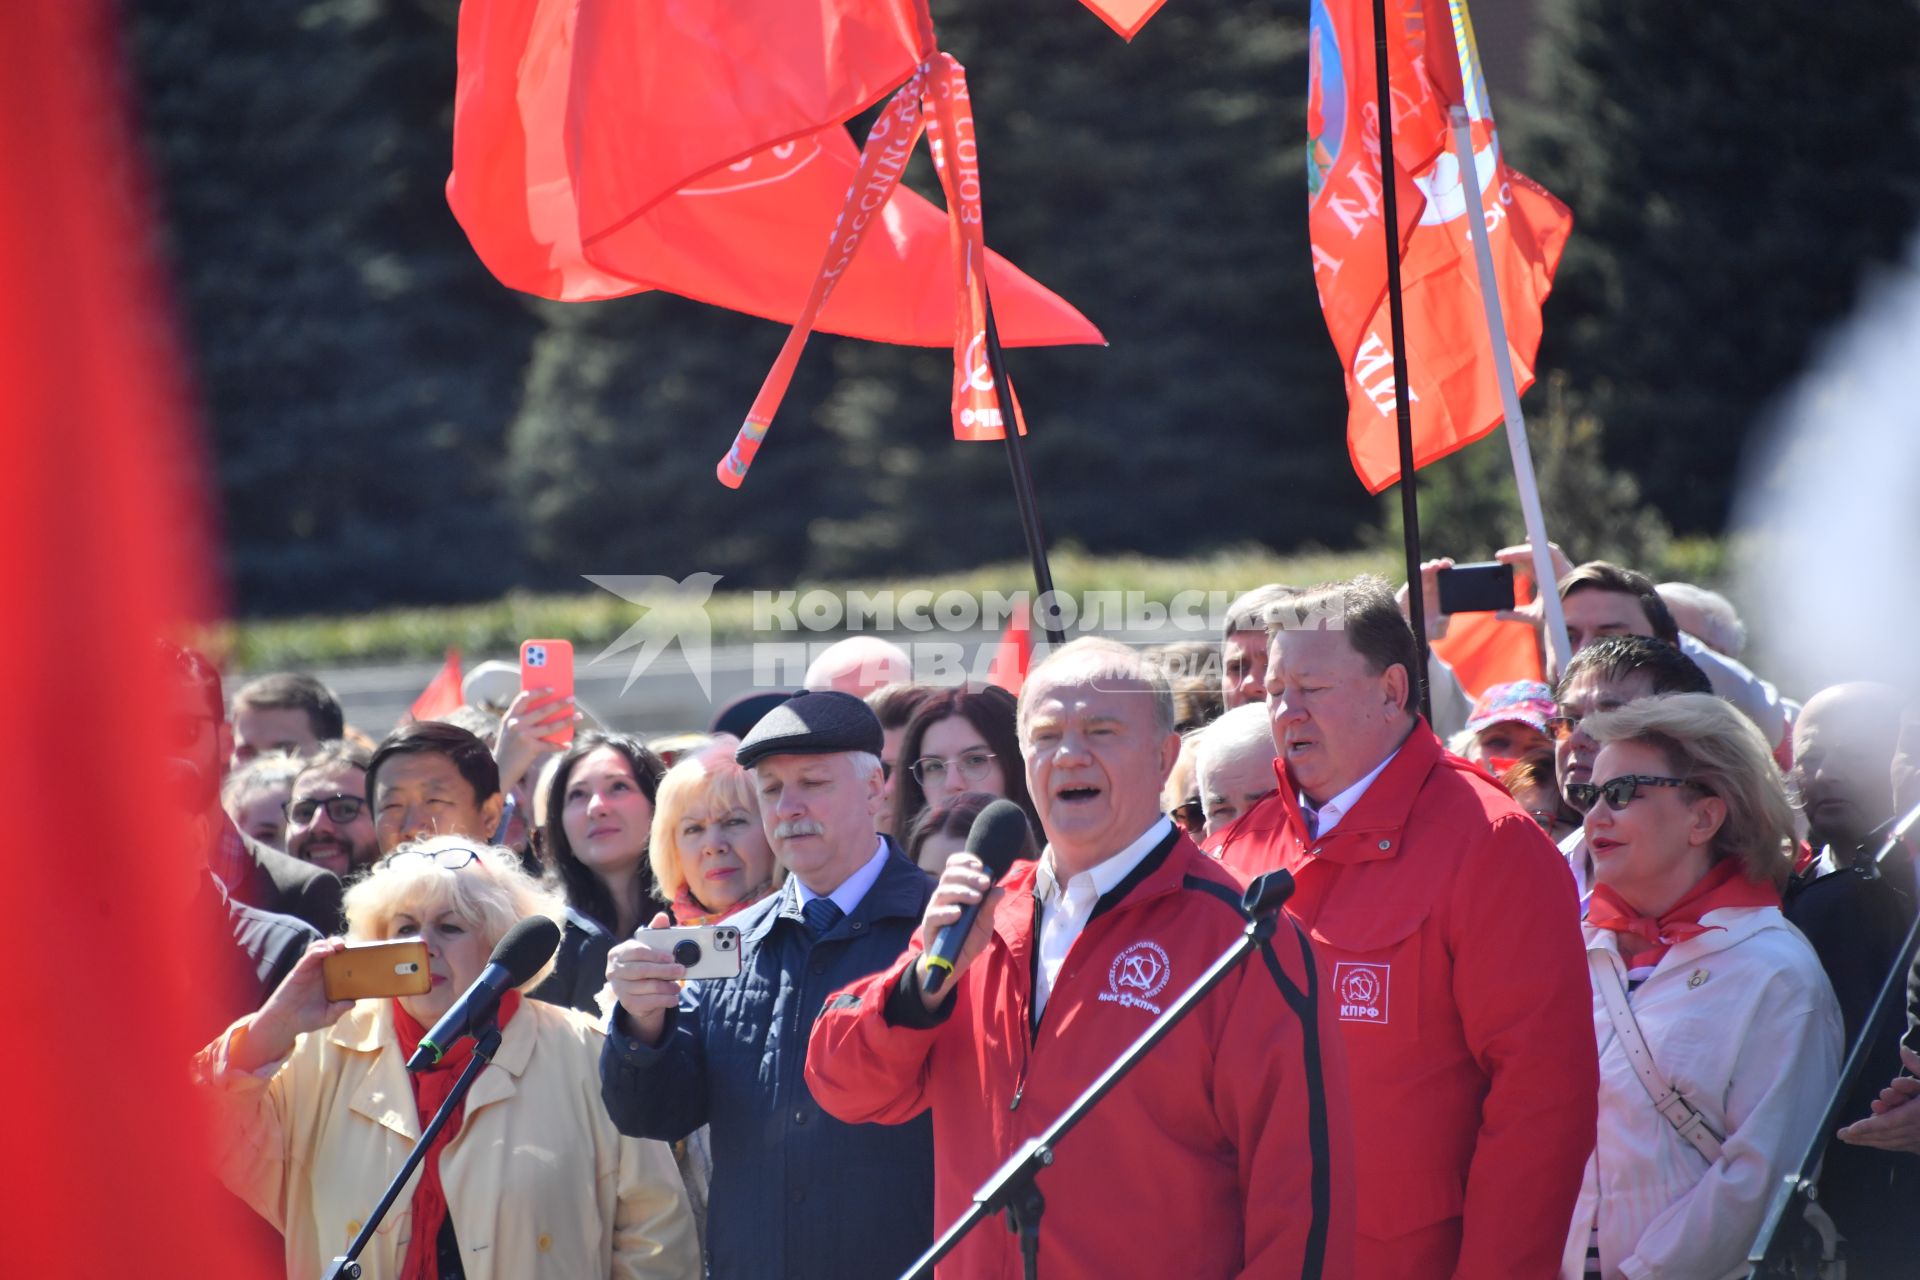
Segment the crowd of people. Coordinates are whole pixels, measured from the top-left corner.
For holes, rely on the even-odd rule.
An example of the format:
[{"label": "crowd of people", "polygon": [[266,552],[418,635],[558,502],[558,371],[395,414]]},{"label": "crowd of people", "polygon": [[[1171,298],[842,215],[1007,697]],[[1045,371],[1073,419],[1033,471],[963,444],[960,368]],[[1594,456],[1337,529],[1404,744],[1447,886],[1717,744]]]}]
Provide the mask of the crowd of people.
[{"label": "crowd of people", "polygon": [[[497,1050],[362,1255],[368,1277],[894,1277],[908,1272],[990,1176],[1044,1129],[1249,927],[1250,887],[1291,886],[1275,927],[1061,1142],[1040,1178],[1039,1272],[1052,1277],[1716,1277],[1741,1275],[1772,1195],[1807,1152],[1855,1045],[1863,1057],[1820,1165],[1816,1217],[1836,1228],[1852,1277],[1910,1276],[1920,1264],[1920,968],[1908,1003],[1875,999],[1903,965],[1917,890],[1902,818],[1920,805],[1920,700],[1889,686],[1843,683],[1794,702],[1739,661],[1746,631],[1723,596],[1609,564],[1561,561],[1558,593],[1572,651],[1471,693],[1407,623],[1408,592],[1425,592],[1430,639],[1444,633],[1432,565],[1397,595],[1380,579],[1254,589],[1235,601],[1217,640],[1146,650],[1087,636],[1046,652],[1018,690],[916,685],[907,653],[872,635],[829,648],[796,693],[761,691],[694,731],[646,741],[601,729],[573,699],[517,687],[371,740],[311,675],[269,674],[232,693],[200,654],[162,644],[159,659],[178,697],[177,792],[207,851],[194,921],[223,956],[224,1015],[193,1066],[217,1123],[220,1179],[275,1232],[290,1277],[317,1279],[354,1238],[474,1050],[465,1038],[428,1071],[407,1062],[517,921],[544,915],[560,928],[554,957],[499,1003]],[[425,943],[431,986],[396,999],[328,1000],[322,970],[352,944],[405,938]],[[659,931],[725,923],[738,931],[738,975],[694,978]],[[970,1233],[940,1265],[954,1277],[1021,1275],[1022,1239],[992,1223]],[[966,843],[995,800],[1026,818],[1014,869],[995,879]]]}]

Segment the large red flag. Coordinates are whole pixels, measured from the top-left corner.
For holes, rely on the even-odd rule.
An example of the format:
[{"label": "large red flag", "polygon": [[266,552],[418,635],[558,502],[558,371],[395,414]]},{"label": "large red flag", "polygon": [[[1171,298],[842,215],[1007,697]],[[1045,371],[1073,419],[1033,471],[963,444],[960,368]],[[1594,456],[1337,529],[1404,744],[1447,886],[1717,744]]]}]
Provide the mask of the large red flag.
[{"label": "large red flag", "polygon": [[[1406,58],[1389,69],[1394,84],[1396,157],[1419,192],[1410,219],[1402,187],[1402,285],[1415,465],[1422,466],[1489,433],[1504,419],[1466,218],[1477,208],[1488,228],[1516,383],[1523,393],[1530,385],[1542,326],[1541,311],[1572,222],[1564,204],[1503,162],[1478,67],[1469,87],[1462,87],[1458,61],[1473,45],[1464,0],[1396,0],[1393,44]],[[1314,0],[1309,135],[1335,138],[1337,149],[1317,146],[1309,165],[1310,215],[1316,278],[1331,337],[1348,376],[1348,444],[1356,472],[1370,492],[1378,492],[1400,479],[1395,398],[1379,208],[1353,193],[1368,182],[1348,162],[1356,135],[1366,144],[1366,114],[1372,107],[1371,25],[1367,0]],[[1476,172],[1465,182],[1446,131],[1446,106],[1463,95],[1471,121]],[[1403,115],[1415,121],[1417,144],[1401,157]],[[1378,188],[1377,129],[1363,150]],[[1337,84],[1344,93],[1341,125],[1328,97]],[[1324,131],[1314,130],[1314,103],[1323,103]]]},{"label": "large red flag", "polygon": [[96,1277],[135,1271],[165,1278],[272,1275],[279,1260],[245,1256],[246,1240],[224,1228],[225,1196],[207,1173],[188,1074],[190,1054],[219,1029],[211,999],[220,991],[214,938],[183,925],[183,906],[204,866],[163,758],[214,742],[212,706],[182,698],[180,676],[155,660],[155,638],[204,613],[212,595],[200,464],[161,277],[149,251],[156,239],[125,104],[114,28],[118,7],[101,0],[0,4],[0,40],[14,61],[0,86],[0,436],[0,582],[10,619],[0,630],[0,669],[11,674],[0,725],[10,750],[8,787],[31,802],[38,830],[6,863],[8,919],[0,931],[1,1015],[9,1040],[0,1060],[0,1096],[7,1097],[6,1273],[23,1277]]},{"label": "large red flag", "polygon": [[[608,5],[602,0],[466,0],[460,18],[454,157],[448,200],[480,257],[503,284],[546,297],[579,302],[658,289],[789,324],[800,318],[827,242],[858,169],[858,152],[840,121],[913,73],[919,45],[909,40],[902,15],[918,4],[761,0],[733,5]],[[932,347],[952,343],[955,281],[946,215],[914,192],[898,186],[818,316],[817,329],[867,339]],[[1006,346],[1100,343],[1101,335],[1080,313],[997,254],[988,254],[1000,333]],[[661,48],[682,50],[710,74],[705,81],[675,72],[665,78],[688,98],[662,101],[655,79],[637,74],[633,25],[646,26],[667,10],[687,16],[688,29]],[[760,35],[843,8],[862,19],[824,44],[817,33],[788,50]],[[849,88],[823,80],[822,55],[855,59],[843,68]],[[622,35],[617,50],[585,38],[594,29]],[[771,92],[783,77],[803,79],[805,90]],[[671,60],[658,51],[646,65],[671,73]],[[800,70],[787,74],[787,54],[802,55]],[[715,68],[722,53],[736,60],[725,75]]]}]

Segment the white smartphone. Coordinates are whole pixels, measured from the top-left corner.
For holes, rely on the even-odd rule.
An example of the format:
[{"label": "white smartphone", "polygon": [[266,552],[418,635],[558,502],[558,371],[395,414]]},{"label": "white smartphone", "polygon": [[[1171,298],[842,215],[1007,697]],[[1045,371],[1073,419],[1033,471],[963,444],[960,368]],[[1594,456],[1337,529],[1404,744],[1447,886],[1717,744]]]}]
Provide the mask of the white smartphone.
[{"label": "white smartphone", "polygon": [[670,954],[674,962],[685,966],[687,978],[730,978],[738,975],[741,969],[740,931],[730,924],[642,930],[636,937],[655,950]]}]

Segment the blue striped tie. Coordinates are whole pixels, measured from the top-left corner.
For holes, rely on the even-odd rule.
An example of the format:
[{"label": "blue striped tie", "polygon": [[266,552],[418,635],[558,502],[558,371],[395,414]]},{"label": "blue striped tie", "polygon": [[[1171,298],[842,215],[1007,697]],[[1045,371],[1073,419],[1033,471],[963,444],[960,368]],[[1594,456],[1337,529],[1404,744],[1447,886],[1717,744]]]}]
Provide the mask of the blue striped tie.
[{"label": "blue striped tie", "polygon": [[829,932],[843,917],[842,910],[828,897],[815,897],[806,902],[801,908],[802,917],[811,937],[817,939]]}]

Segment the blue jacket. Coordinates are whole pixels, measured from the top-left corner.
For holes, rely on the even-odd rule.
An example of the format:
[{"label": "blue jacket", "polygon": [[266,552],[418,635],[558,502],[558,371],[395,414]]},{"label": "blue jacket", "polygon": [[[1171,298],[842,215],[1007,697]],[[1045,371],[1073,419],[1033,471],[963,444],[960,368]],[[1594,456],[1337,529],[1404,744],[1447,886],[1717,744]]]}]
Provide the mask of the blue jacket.
[{"label": "blue jacket", "polygon": [[729,920],[742,930],[742,970],[738,978],[687,982],[659,1047],[648,1047],[629,1034],[624,1013],[615,1009],[601,1061],[602,1097],[623,1134],[674,1142],[710,1124],[713,1165],[706,1239],[709,1275],[716,1280],[894,1280],[931,1244],[934,1229],[931,1123],[926,1113],[902,1125],[848,1125],[826,1114],[816,1104],[803,1076],[810,1031],[829,994],[891,965],[905,951],[931,896],[933,881],[887,841],[890,856],[877,880],[852,913],[813,943],[800,917],[793,884]]}]

